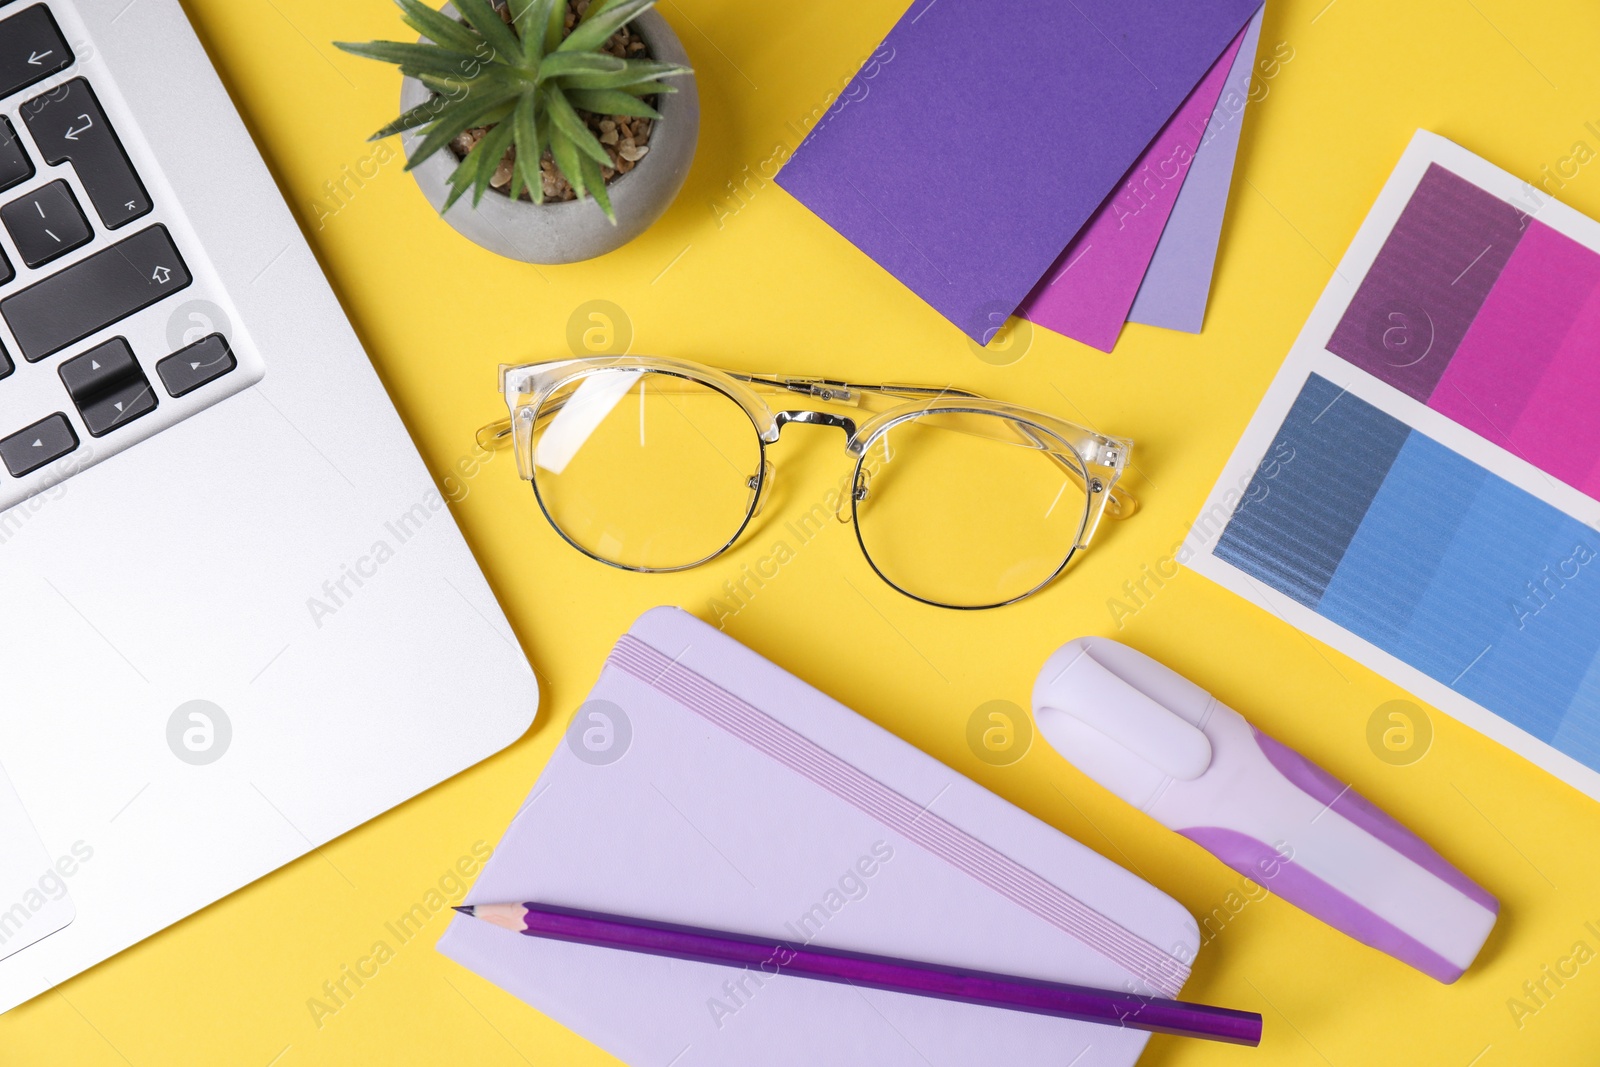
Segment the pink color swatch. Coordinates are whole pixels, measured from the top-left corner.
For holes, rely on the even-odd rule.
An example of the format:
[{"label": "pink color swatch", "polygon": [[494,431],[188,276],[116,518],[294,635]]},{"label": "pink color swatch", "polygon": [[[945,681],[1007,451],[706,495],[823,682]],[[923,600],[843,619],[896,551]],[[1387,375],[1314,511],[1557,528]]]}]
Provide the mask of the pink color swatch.
[{"label": "pink color swatch", "polygon": [[1104,204],[1098,210],[1016,312],[1025,318],[1105,352],[1113,350],[1155,251],[1243,39],[1243,31],[1225,51]]},{"label": "pink color swatch", "polygon": [[1593,416],[1600,407],[1600,255],[1538,221],[1531,221],[1427,402],[1428,406],[1592,497],[1600,498],[1600,420]]}]

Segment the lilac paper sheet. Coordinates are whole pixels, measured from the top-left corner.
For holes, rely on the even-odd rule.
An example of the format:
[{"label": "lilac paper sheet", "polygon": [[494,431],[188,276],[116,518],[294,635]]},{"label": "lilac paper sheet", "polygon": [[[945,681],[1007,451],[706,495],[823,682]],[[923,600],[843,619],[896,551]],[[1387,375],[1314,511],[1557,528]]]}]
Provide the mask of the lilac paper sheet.
[{"label": "lilac paper sheet", "polygon": [[1202,330],[1232,180],[1265,9],[1253,18],[1207,129],[1127,320],[1133,322],[1194,333]]},{"label": "lilac paper sheet", "polygon": [[1259,7],[1258,0],[1000,0],[917,0],[884,42],[895,58],[859,76],[812,131],[777,178],[783,187],[974,339],[986,341],[1031,290]]}]

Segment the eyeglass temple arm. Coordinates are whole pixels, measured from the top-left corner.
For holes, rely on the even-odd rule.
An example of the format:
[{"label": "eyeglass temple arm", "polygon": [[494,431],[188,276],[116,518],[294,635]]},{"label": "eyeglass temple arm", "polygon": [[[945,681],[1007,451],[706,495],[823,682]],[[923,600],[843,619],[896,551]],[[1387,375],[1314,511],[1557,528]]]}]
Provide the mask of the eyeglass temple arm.
[{"label": "eyeglass temple arm", "polygon": [[[1075,463],[1068,461],[1041,439],[1031,428],[1017,423],[1015,427],[1045,453],[1055,464],[1087,493],[1102,492],[1107,493],[1106,512],[1116,519],[1128,518],[1138,511],[1139,503],[1136,497],[1114,484],[1108,486],[1104,480],[1090,476],[1086,479],[1084,471]],[[1086,537],[1094,532],[1092,527],[1085,531]],[[1092,489],[1096,483],[1102,487],[1098,490]]]},{"label": "eyeglass temple arm", "polygon": [[953,387],[937,387],[895,383],[887,384],[854,383],[824,378],[766,375],[729,374],[735,379],[746,383],[799,394],[826,401],[850,403],[857,400],[855,393],[864,392],[907,399],[933,399],[948,397],[983,399],[981,394]]}]

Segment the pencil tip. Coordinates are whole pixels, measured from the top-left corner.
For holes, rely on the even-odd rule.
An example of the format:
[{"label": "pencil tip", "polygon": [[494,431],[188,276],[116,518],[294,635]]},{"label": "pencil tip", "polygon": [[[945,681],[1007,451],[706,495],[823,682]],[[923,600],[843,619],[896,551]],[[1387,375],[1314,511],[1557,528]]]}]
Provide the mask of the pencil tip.
[{"label": "pencil tip", "polygon": [[454,906],[453,909],[458,912],[469,917],[474,917],[474,906],[468,905],[462,905],[460,906]]}]

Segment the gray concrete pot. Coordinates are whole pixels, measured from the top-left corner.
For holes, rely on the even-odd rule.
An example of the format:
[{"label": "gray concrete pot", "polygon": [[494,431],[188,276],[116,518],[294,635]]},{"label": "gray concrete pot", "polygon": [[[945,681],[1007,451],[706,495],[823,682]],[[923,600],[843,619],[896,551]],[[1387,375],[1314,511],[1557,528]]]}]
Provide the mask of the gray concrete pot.
[{"label": "gray concrete pot", "polygon": [[[679,192],[687,176],[697,144],[699,124],[699,99],[693,74],[670,80],[679,91],[661,96],[657,105],[662,117],[652,127],[648,152],[631,171],[615,179],[607,187],[618,222],[613,226],[592,198],[539,205],[490,190],[475,208],[469,192],[442,217],[458,232],[491,252],[527,263],[558,264],[587,260],[616,249],[637,237],[660,217]],[[659,13],[650,9],[631,23],[655,60],[689,66],[689,58],[672,29]],[[449,190],[447,179],[457,164],[456,156],[446,148],[412,171],[425,196],[437,212],[445,204]],[[407,77],[402,84],[402,113],[427,101],[431,92],[419,82]],[[402,135],[408,157],[421,138],[415,130]]]}]

